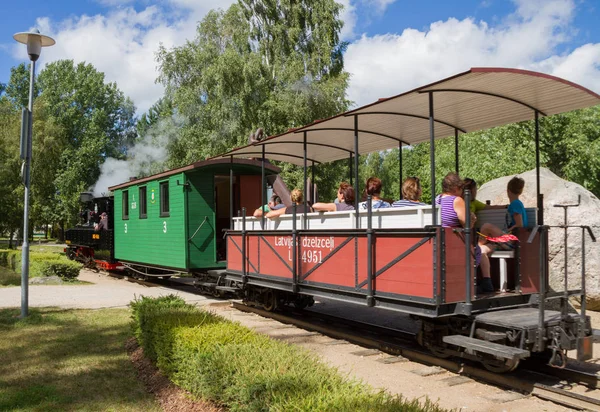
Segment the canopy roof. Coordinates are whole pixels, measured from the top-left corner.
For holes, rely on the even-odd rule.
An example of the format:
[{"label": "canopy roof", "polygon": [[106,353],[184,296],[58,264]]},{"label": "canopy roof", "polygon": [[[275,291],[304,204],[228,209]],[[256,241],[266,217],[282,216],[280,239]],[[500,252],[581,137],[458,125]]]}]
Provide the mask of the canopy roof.
[{"label": "canopy roof", "polygon": [[600,104],[599,95],[577,84],[549,75],[525,70],[502,68],[473,68],[467,71],[434,83],[389,98],[381,99],[373,103],[266,139],[260,142],[232,150],[214,158],[245,157],[261,158],[264,145],[265,158],[302,165],[304,160],[303,151],[304,134],[307,142],[307,160],[316,164],[348,158],[354,151],[355,125],[358,131],[358,152],[362,154],[396,148],[399,144],[412,145],[430,140],[430,94],[433,101],[434,135],[437,139],[532,119],[537,111],[542,116],[555,114]]}]

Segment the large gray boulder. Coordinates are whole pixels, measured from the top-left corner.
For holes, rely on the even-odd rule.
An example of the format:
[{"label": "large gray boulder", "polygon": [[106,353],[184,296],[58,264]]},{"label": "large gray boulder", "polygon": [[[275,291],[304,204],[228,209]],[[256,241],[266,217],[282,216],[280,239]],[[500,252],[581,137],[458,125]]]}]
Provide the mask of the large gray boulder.
[{"label": "large gray boulder", "polygon": [[[544,223],[548,225],[562,225],[564,221],[564,208],[554,207],[555,204],[577,204],[578,195],[582,196],[580,206],[568,208],[568,225],[589,225],[598,239],[598,243],[592,243],[590,238],[586,235],[585,255],[586,259],[586,283],[588,308],[592,310],[600,310],[600,200],[590,192],[578,184],[564,180],[560,178],[547,169],[541,168],[540,178],[541,186],[541,192],[544,196]],[[549,237],[550,257],[550,287],[556,291],[564,291],[564,230],[559,228],[551,228]],[[568,279],[569,289],[581,287],[581,228],[568,229]],[[477,196],[480,201],[490,200],[492,205],[508,204],[508,198],[506,192],[507,183],[514,176],[510,175],[490,181],[480,187]],[[535,169],[518,175],[526,181],[524,192],[520,197],[526,207],[536,207],[536,176]]]}]

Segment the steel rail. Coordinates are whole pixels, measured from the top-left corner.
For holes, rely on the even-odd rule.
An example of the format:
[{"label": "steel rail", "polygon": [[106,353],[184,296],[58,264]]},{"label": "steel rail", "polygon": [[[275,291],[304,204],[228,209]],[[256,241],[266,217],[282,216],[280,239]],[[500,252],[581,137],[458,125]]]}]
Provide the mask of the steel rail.
[{"label": "steel rail", "polygon": [[533,371],[523,368],[514,373],[499,374],[488,371],[467,360],[456,358],[444,359],[437,357],[421,347],[414,340],[416,334],[404,331],[332,316],[308,310],[291,310],[289,315],[284,312],[271,312],[255,307],[232,301],[232,308],[245,312],[251,313],[322,334],[336,339],[340,339],[363,346],[376,349],[388,354],[402,356],[412,361],[441,367],[456,374],[468,376],[487,383],[537,397],[579,410],[600,410],[600,400],[551,386],[564,379],[574,383],[581,383],[592,389],[598,388],[598,377],[587,373],[568,369],[544,368]]}]

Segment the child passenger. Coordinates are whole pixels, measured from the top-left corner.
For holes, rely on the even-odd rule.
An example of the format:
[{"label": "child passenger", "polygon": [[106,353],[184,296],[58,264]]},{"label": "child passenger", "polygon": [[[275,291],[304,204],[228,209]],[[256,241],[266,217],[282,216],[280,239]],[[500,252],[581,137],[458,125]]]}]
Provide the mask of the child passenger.
[{"label": "child passenger", "polygon": [[527,227],[528,225],[527,217],[524,205],[519,199],[519,197],[523,191],[525,183],[523,179],[518,177],[514,177],[509,182],[507,186],[507,194],[510,202],[508,208],[506,218],[507,232],[517,227]]}]

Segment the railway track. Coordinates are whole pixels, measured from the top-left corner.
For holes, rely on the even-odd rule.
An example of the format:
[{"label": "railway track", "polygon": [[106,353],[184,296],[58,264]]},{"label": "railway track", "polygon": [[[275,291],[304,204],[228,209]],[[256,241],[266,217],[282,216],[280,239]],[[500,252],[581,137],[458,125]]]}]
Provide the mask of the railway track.
[{"label": "railway track", "polygon": [[[351,320],[307,310],[291,310],[284,312],[268,312],[262,309],[233,301],[232,307],[240,311],[252,313],[284,323],[363,346],[379,350],[383,353],[399,356],[424,364],[441,367],[451,372],[467,376],[490,384],[537,397],[579,410],[600,410],[600,384],[597,374],[568,367],[564,369],[556,369],[534,361],[525,363],[515,372],[507,374],[497,374],[486,370],[474,363],[458,358],[440,359],[416,344],[414,333]],[[582,385],[586,388],[586,395],[576,392],[575,388]]]}]

